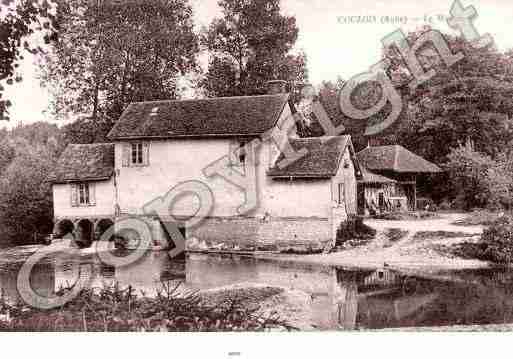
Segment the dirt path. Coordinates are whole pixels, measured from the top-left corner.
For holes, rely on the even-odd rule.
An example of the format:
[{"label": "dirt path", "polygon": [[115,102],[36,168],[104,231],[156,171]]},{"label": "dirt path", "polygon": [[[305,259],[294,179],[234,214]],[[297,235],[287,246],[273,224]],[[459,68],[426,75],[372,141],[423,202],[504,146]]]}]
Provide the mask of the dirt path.
[{"label": "dirt path", "polygon": [[[279,259],[349,267],[378,268],[386,266],[398,269],[431,271],[486,267],[488,263],[476,260],[468,260],[444,254],[438,249],[444,246],[448,246],[467,241],[475,241],[479,239],[483,231],[483,226],[459,226],[452,223],[465,218],[465,214],[442,214],[440,218],[423,220],[399,220],[395,221],[379,220],[368,220],[364,223],[377,230],[376,238],[370,243],[364,246],[326,255],[283,257]],[[388,229],[399,229],[408,233],[396,243],[391,243],[385,234]],[[420,240],[414,236],[420,232],[449,232],[462,235],[448,238],[434,235]]]}]

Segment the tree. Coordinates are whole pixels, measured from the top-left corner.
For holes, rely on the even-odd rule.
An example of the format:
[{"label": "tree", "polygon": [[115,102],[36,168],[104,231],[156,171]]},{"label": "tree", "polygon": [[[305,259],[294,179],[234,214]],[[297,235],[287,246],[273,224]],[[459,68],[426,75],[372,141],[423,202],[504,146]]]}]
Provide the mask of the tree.
[{"label": "tree", "polygon": [[266,81],[279,79],[299,83],[306,82],[308,75],[306,67],[306,56],[303,52],[296,55],[290,53],[297,39],[299,30],[294,17],[288,17],[281,14],[280,0],[220,0],[219,4],[222,10],[223,17],[214,20],[202,36],[202,42],[210,52],[211,57],[203,85],[209,97],[219,97],[243,95],[257,95],[265,92]]},{"label": "tree", "polygon": [[0,9],[0,80],[0,120],[9,120],[8,109],[12,103],[9,99],[4,98],[4,87],[2,83],[9,85],[22,81],[22,74],[16,70],[24,58],[24,52],[32,54],[39,54],[43,52],[43,48],[37,43],[39,42],[30,36],[36,33],[40,33],[46,45],[55,37],[53,20],[54,18],[51,11],[51,6],[48,0],[2,0],[2,6]]},{"label": "tree", "polygon": [[[444,35],[444,38],[453,54],[463,53],[463,58],[450,67],[446,65],[431,42],[426,43],[416,52],[424,71],[435,70],[435,76],[404,96],[403,103],[407,108],[407,117],[408,125],[401,127],[396,137],[402,145],[435,162],[443,163],[451,150],[469,139],[474,143],[476,150],[494,157],[513,137],[513,128],[511,119],[513,115],[513,59],[510,54],[500,53],[493,45],[478,49],[463,38]],[[385,56],[393,63],[388,72],[392,76],[400,75],[404,84],[412,80],[413,76],[405,61],[395,47],[385,48]],[[409,33],[407,37],[411,47],[424,34],[432,29],[428,28],[418,31]]]},{"label": "tree", "polygon": [[493,160],[490,157],[475,150],[474,144],[469,140],[465,145],[460,144],[458,147],[452,149],[448,157],[448,162],[445,167],[449,171],[453,192],[453,196],[458,206],[467,209],[478,207],[482,208],[488,204],[489,194],[489,189],[487,181],[489,169],[495,165]]},{"label": "tree", "polygon": [[55,101],[52,108],[58,117],[78,116],[86,121],[93,121],[93,129],[100,130],[117,120],[128,104],[134,102],[177,98],[177,81],[180,76],[197,69],[196,58],[199,48],[197,36],[193,31],[193,17],[192,10],[186,0],[158,0],[143,2],[125,2],[74,0],[59,0],[58,20],[60,33],[53,52],[42,65],[45,73],[45,79],[54,93]]},{"label": "tree", "polygon": [[485,180],[489,191],[490,196],[488,200],[490,205],[495,208],[511,210],[513,207],[513,141],[496,158],[496,159],[490,167]]},{"label": "tree", "polygon": [[30,243],[33,233],[48,233],[52,232],[53,212],[51,185],[45,180],[55,165],[57,150],[52,141],[45,145],[30,143],[22,138],[16,138],[16,155],[0,175],[0,226],[2,230],[2,244],[13,245],[19,245]]}]

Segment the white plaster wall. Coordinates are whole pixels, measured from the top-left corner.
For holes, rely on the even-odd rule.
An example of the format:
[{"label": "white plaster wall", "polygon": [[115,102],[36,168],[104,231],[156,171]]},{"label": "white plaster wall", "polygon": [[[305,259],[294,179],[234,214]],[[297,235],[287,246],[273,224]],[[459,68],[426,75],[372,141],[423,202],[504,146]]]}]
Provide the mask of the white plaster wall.
[{"label": "white plaster wall", "polygon": [[[332,200],[337,202],[338,198],[338,183],[344,183],[345,194],[345,198],[346,202],[343,206],[344,206],[349,214],[357,214],[357,182],[355,172],[355,167],[354,163],[351,158],[351,153],[348,145],[345,151],[342,159],[336,176],[332,180]],[[343,166],[346,162],[350,165],[346,168]]]},{"label": "white plaster wall", "polygon": [[[209,187],[214,195],[215,205],[210,217],[227,217],[239,215],[238,209],[245,201],[244,191],[220,177],[206,178],[203,173],[204,168],[227,155],[230,149],[230,139],[179,139],[151,141],[149,149],[149,167],[122,167],[123,143],[116,143],[115,150],[116,170],[118,174],[119,205],[123,213],[141,214],[144,206],[154,200],[165,195],[174,187],[183,182],[190,181],[201,181]],[[258,209],[250,215],[261,215],[268,213],[275,217],[315,217],[328,218],[332,198],[330,180],[313,180],[275,181],[267,176],[267,171],[273,159],[276,155],[277,149],[272,141],[265,141],[258,151],[257,179]],[[192,215],[197,211],[199,204],[195,196],[187,196],[176,202],[173,208],[173,215]],[[287,105],[278,123],[290,120],[290,109]],[[288,134],[296,136],[294,129]]]},{"label": "white plaster wall", "polygon": [[96,206],[80,207],[71,207],[71,184],[53,184],[53,191],[54,215],[56,218],[65,217],[101,217],[114,215],[115,211],[115,193],[114,180],[112,177],[110,180],[93,182],[95,187]]},{"label": "white plaster wall", "polygon": [[[160,197],[165,195],[173,188],[182,182],[191,181],[200,181],[206,184],[211,188],[216,202],[212,216],[233,216],[243,201],[243,194],[240,189],[221,178],[206,178],[203,173],[204,168],[216,161],[228,155],[230,148],[230,139],[175,139],[173,140],[150,141],[149,150],[149,167],[122,167],[122,161],[123,143],[116,143],[115,150],[115,156],[116,170],[118,175],[119,203],[122,213],[142,214],[142,208],[147,204]],[[192,196],[187,196],[176,202],[173,211],[173,215],[192,215],[198,207],[198,200]]]}]

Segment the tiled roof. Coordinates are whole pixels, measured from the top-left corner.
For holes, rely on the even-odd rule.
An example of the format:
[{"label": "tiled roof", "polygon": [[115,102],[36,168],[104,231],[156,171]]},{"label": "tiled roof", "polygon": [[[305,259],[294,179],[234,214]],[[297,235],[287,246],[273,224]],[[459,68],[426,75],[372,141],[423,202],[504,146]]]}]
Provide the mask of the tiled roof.
[{"label": "tiled roof", "polygon": [[394,180],[374,173],[363,167],[362,168],[362,177],[359,181],[360,183],[375,184],[380,184],[394,183],[398,182]]},{"label": "tiled roof", "polygon": [[441,172],[441,169],[436,165],[413,153],[401,146],[397,145],[388,146],[369,147],[357,154],[357,157],[361,165],[372,171],[379,171],[388,170],[401,173],[434,173]]},{"label": "tiled roof", "polygon": [[235,97],[193,100],[145,102],[131,104],[124,112],[107,137],[112,140],[118,140],[132,138],[165,138],[188,137],[223,136],[250,135],[259,135],[272,128],[278,120],[289,99],[289,94]]},{"label": "tiled roof", "polygon": [[48,181],[55,183],[63,183],[80,181],[101,180],[110,178],[114,172],[114,144],[69,144],[59,159],[55,169],[48,178]]},{"label": "tiled roof", "polygon": [[[270,177],[289,177],[312,178],[329,178],[335,176],[337,172],[341,158],[347,146],[351,143],[350,136],[339,136],[335,137],[312,138],[294,139],[289,139],[290,144],[295,151],[299,151],[303,148],[307,149],[307,154],[303,157],[295,161],[284,168],[280,168],[276,165],[267,172]],[[286,156],[282,153],[278,158],[277,163],[281,162]]]}]

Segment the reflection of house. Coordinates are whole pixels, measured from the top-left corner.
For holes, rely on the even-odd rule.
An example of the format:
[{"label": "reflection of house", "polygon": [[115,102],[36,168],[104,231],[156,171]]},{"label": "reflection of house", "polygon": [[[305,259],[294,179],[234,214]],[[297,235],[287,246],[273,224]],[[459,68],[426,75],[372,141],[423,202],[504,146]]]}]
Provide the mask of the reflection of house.
[{"label": "reflection of house", "polygon": [[365,286],[382,286],[393,285],[397,284],[401,277],[395,272],[388,269],[378,269],[364,279],[363,284]]},{"label": "reflection of house", "polygon": [[[188,181],[200,181],[208,186],[215,199],[215,205],[201,227],[193,234],[200,240],[225,240],[228,233],[232,238],[245,238],[258,242],[276,242],[289,239],[322,243],[331,241],[340,223],[351,213],[356,213],[356,177],[358,170],[355,153],[349,136],[330,138],[297,139],[295,121],[295,107],[281,82],[272,82],[269,95],[195,100],[146,102],[130,104],[108,135],[114,144],[98,145],[70,145],[60,159],[55,172],[50,178],[54,185],[55,220],[59,231],[79,233],[88,243],[106,228],[105,224],[127,215],[135,215],[149,222],[159,239],[165,237],[165,232],[157,219],[146,214],[143,209],[145,205],[165,195],[174,187]],[[254,211],[241,215],[238,210],[246,201],[245,191],[218,175],[207,177],[205,169],[214,163],[219,163],[234,177],[245,172],[246,165],[255,165],[258,204]],[[292,146],[308,149],[306,155],[290,165],[280,169],[278,165],[283,157],[274,140],[269,140],[269,134],[274,131],[290,137]],[[168,215],[159,212],[161,222],[170,222],[196,213],[198,209],[194,196],[189,196],[176,201]],[[241,148],[255,139],[262,140],[255,163],[250,164]]]},{"label": "reflection of house", "polygon": [[[359,192],[364,194],[360,200],[364,202],[360,209],[364,208],[367,213],[376,209],[383,210],[417,210],[417,176],[421,174],[442,172],[440,168],[434,164],[398,145],[386,146],[369,147],[358,153],[357,155],[359,162],[364,169],[364,174],[367,174],[368,179],[361,182]],[[389,179],[388,183],[385,179]]]}]

